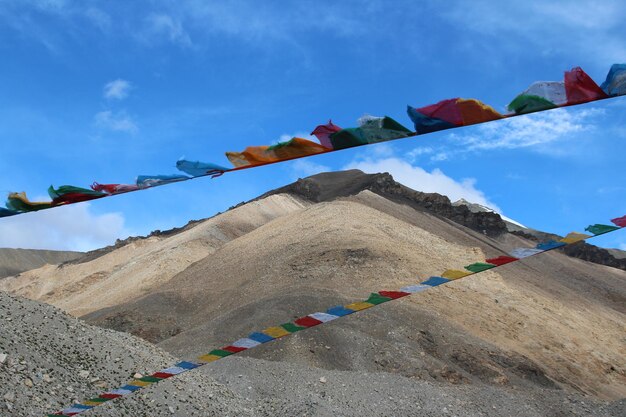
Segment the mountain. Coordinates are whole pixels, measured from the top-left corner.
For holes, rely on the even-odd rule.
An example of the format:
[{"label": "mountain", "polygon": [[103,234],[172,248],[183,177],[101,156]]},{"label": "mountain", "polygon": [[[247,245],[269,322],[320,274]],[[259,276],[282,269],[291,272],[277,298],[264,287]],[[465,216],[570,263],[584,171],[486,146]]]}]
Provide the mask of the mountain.
[{"label": "mountain", "polygon": [[261,203],[255,202],[205,221],[196,223],[182,233],[156,233],[145,239],[130,239],[114,247],[88,254],[85,258],[59,265],[47,265],[41,268],[26,272],[17,277],[5,278],[0,287],[21,295],[56,305],[78,316],[95,310],[117,305],[148,294],[157,286],[168,282],[178,274],[211,254],[228,242],[242,236],[272,220],[303,208],[305,204],[298,199],[288,196],[275,196]]},{"label": "mountain", "polygon": [[[0,414],[4,416],[27,416],[44,415],[70,406],[73,399],[81,400],[96,396],[104,390],[118,388],[136,372],[146,374],[168,366],[176,361],[171,355],[145,341],[131,335],[91,326],[51,306],[13,296],[0,292],[0,401]],[[245,415],[245,399],[234,394],[204,374],[197,374],[191,379],[189,375],[181,377],[177,384],[161,383],[152,395],[162,400],[155,402],[144,402],[137,396],[126,398],[123,409],[111,403],[89,412],[89,416],[157,415],[164,410],[171,416],[168,407],[177,410],[180,416],[209,415]],[[216,397],[210,402],[204,401],[207,395]],[[186,387],[183,393],[180,389],[181,384]]]},{"label": "mountain", "polygon": [[[469,386],[439,385],[400,376],[378,373],[328,371],[299,365],[234,357],[160,383],[141,392],[108,403],[88,411],[84,416],[103,417],[144,416],[158,417],[299,416],[358,416],[379,415],[377,409],[396,415],[435,417],[448,412],[461,417],[468,417],[496,410],[502,415],[534,416],[564,413],[569,416],[612,417],[624,405],[620,402],[606,403],[557,392],[546,395],[541,391],[513,392]],[[94,397],[106,390],[119,388],[135,373],[148,374],[175,363],[176,359],[161,349],[130,335],[91,326],[66,314],[55,307],[0,293],[0,415],[21,417],[45,415],[70,406],[74,402]],[[378,387],[373,393],[370,386]]]},{"label": "mountain", "polygon": [[67,261],[78,259],[84,254],[80,252],[62,251],[46,250],[20,249],[0,248],[0,279],[9,276],[18,274],[22,272],[41,267],[47,264],[57,265]]},{"label": "mountain", "polygon": [[[462,198],[451,204],[454,206],[466,206],[471,212],[478,213],[482,212],[487,213],[496,213],[495,210],[480,204],[470,202]],[[501,214],[498,214],[505,223],[508,231],[518,231],[523,230],[528,228],[520,223]]]},{"label": "mountain", "polygon": [[[474,212],[465,205],[454,206],[445,196],[418,192],[395,182],[389,174],[365,174],[355,170],[315,175],[273,191],[209,219],[197,221],[172,233],[163,232],[121,243],[84,261],[43,267],[0,281],[0,289],[54,304],[92,324],[132,333],[175,355],[188,358],[257,330],[335,305],[364,298],[372,291],[400,288],[441,272],[505,253],[516,246],[534,246],[536,236],[509,232],[506,223],[494,212]],[[554,398],[559,404],[583,401],[616,400],[626,397],[626,376],[623,331],[626,315],[626,271],[553,251],[354,315],[250,350],[241,361],[252,366],[242,375],[251,390],[284,397],[286,391],[266,386],[259,369],[280,373],[302,372],[302,377],[328,372],[345,383],[340,375],[373,379],[383,386],[386,374],[399,384],[392,389],[399,392],[417,382],[449,388],[467,387],[492,398],[511,394],[507,404],[532,397],[540,409],[526,415],[550,415]],[[572,415],[602,415],[600,405],[586,414],[574,405]],[[236,392],[242,387],[224,371],[221,375]]]},{"label": "mountain", "polygon": [[[463,199],[453,203],[445,196],[434,193],[425,193],[413,190],[394,181],[389,173],[365,174],[357,169],[336,173],[323,173],[299,180],[294,183],[267,193],[259,198],[275,194],[286,193],[298,196],[308,201],[315,202],[331,201],[337,198],[354,195],[363,190],[369,190],[391,201],[410,206],[418,211],[424,210],[489,236],[499,236],[507,232],[518,233],[534,241],[562,238],[556,235],[529,229],[514,220],[501,216],[492,209],[478,204],[471,203]],[[585,260],[626,270],[626,252],[617,249],[607,250],[582,241],[558,250],[570,256]]]},{"label": "mountain", "polygon": [[314,203],[333,201],[341,197],[353,196],[363,191],[368,190],[391,201],[411,207],[418,211],[425,211],[450,220],[489,236],[498,236],[507,231],[506,224],[495,212],[474,212],[464,205],[454,206],[446,196],[434,193],[425,193],[413,190],[395,181],[389,173],[375,174],[365,174],[358,169],[339,172],[322,173],[304,179],[300,179],[296,182],[269,192],[258,198],[262,199],[270,195],[283,194],[294,195]]},{"label": "mountain", "polygon": [[[615,249],[606,249],[597,247],[586,242],[580,242],[560,249],[564,254],[588,261],[621,269],[626,271],[626,251]],[[505,223],[508,231],[531,240],[535,242],[553,240],[558,240],[563,237],[555,234],[548,233],[529,228],[514,220],[500,214],[499,215]],[[474,213],[485,212],[495,213],[495,210],[482,205],[469,202],[463,198],[451,204],[455,206],[465,206]]]}]

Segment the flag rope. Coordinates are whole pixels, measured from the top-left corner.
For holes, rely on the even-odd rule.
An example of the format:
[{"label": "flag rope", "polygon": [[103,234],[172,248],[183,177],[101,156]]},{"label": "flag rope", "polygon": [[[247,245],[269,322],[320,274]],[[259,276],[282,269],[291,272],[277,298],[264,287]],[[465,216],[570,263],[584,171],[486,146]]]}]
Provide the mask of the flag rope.
[{"label": "flag rope", "polygon": [[226,173],[264,166],[371,144],[407,138],[439,131],[490,122],[528,114],[608,99],[626,95],[626,64],[615,64],[611,68],[604,82],[600,87],[579,67],[565,73],[564,82],[541,82],[532,84],[530,88],[516,97],[508,106],[512,113],[500,114],[489,106],[475,99],[447,99],[433,105],[417,108],[408,107],[408,114],[415,126],[415,131],[411,131],[389,117],[364,117],[360,127],[342,129],[331,123],[319,126],[311,133],[317,136],[321,144],[299,138],[271,146],[248,147],[244,152],[226,152],[227,157],[235,167],[227,168],[216,164],[186,161],[177,161],[177,168],[189,175],[167,175],[139,176],[134,184],[92,184],[91,189],[65,185],[55,190],[52,186],[47,190],[52,200],[44,202],[30,202],[24,192],[10,192],[5,207],[0,207],[0,218],[128,193],[207,176],[214,178]]}]

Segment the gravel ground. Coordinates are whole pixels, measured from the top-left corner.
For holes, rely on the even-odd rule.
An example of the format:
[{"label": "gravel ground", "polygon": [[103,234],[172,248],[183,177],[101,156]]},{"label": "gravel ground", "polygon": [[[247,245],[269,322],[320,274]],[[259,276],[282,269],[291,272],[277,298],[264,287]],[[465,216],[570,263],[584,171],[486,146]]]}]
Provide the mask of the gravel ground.
[{"label": "gravel ground", "polygon": [[257,415],[312,416],[454,416],[460,417],[505,416],[517,417],[564,416],[623,417],[626,413],[626,405],[624,401],[608,404],[558,390],[542,389],[519,391],[484,385],[453,385],[428,382],[387,373],[372,373],[345,371],[329,371],[297,365],[244,358],[231,357],[199,371],[209,374],[236,394],[246,399],[260,403],[255,410]]},{"label": "gravel ground", "polygon": [[[136,337],[123,333],[94,327],[64,313],[55,307],[16,297],[0,292],[0,416],[35,416],[53,412],[112,388],[117,388],[127,381],[137,372],[147,374],[175,363],[177,359],[162,350]],[[162,383],[157,392],[134,395],[129,401],[119,401],[103,407],[98,412],[90,411],[87,415],[137,416],[172,415],[169,406],[180,416],[245,415],[241,403],[235,395],[205,375],[195,373],[170,382]],[[165,415],[149,411],[165,402]],[[208,395],[213,395],[216,400],[209,402],[205,401]]]},{"label": "gravel ground", "polygon": [[[553,389],[518,390],[478,384],[454,385],[421,380],[383,372],[332,371],[295,364],[237,357],[231,357],[156,385],[87,412],[86,416],[180,417],[199,416],[440,416],[567,416],[622,417],[626,410],[624,402],[605,403]],[[19,416],[43,415],[120,385],[136,372],[149,373],[174,363],[176,359],[162,350],[136,337],[87,325],[51,306],[0,293],[0,415]]]}]

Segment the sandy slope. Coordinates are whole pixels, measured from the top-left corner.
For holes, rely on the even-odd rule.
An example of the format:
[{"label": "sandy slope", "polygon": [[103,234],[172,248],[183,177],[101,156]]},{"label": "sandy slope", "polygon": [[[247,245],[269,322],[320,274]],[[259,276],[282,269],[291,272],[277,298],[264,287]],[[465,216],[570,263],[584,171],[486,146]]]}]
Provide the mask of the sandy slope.
[{"label": "sandy slope", "polygon": [[[585,417],[613,417],[622,404],[607,404],[560,392],[540,390],[521,392],[478,386],[452,386],[425,382],[398,376],[376,373],[326,371],[299,365],[281,364],[241,358],[229,358],[220,362],[157,384],[125,398],[116,400],[86,412],[85,416],[217,417],[232,416],[370,416],[397,415],[434,417],[449,413],[461,417],[488,415],[534,417],[549,415],[561,415]],[[0,293],[0,415],[20,417],[45,415],[120,385],[136,372],[146,374],[172,364],[176,360],[165,352],[133,336],[90,326],[50,306]]]},{"label": "sandy slope", "polygon": [[[309,358],[305,353],[319,344],[303,335],[286,342],[282,353],[264,351],[262,356],[336,369],[414,372],[426,379],[518,385],[563,386],[609,399],[626,396],[624,336],[624,283],[626,275],[623,271],[575,260],[559,254],[547,254],[541,257],[449,285],[398,303],[401,307],[386,307],[385,313],[367,312],[364,319],[348,319],[321,332],[320,339],[331,348],[332,354]],[[315,205],[278,218],[228,243],[143,297],[123,305],[93,313],[87,317],[91,322],[128,330],[155,341],[171,352],[186,355],[200,353],[208,347],[228,342],[252,331],[341,302],[365,297],[368,292],[384,288],[393,289],[440,272],[504,253],[504,249],[529,244],[512,235],[497,241],[444,220],[406,208],[366,191],[356,197]],[[393,339],[383,330],[393,324],[405,330]],[[428,337],[434,338],[428,352]]]},{"label": "sandy slope", "polygon": [[[187,356],[202,352],[257,330],[336,304],[366,297],[369,291],[397,288],[452,268],[502,254],[513,247],[533,244],[511,234],[493,239],[452,222],[364,191],[356,196],[315,204],[305,203],[287,195],[273,195],[228,212],[168,238],[153,238],[123,247],[91,262],[57,269],[42,268],[0,284],[5,289],[56,304],[78,316],[88,312],[89,322],[132,332],[156,343],[172,353]],[[625,340],[626,272],[550,253],[455,283],[278,341],[250,352],[251,356],[335,370],[398,373],[406,377],[457,384],[504,386],[524,391],[537,389],[558,390],[563,388],[610,399],[626,397]]]},{"label": "sandy slope", "polygon": [[272,219],[303,208],[305,204],[292,196],[273,196],[262,204],[254,202],[206,221],[184,233],[165,238],[153,237],[143,240],[138,240],[89,262],[62,266],[48,265],[22,274],[18,277],[10,277],[0,282],[0,289],[56,305],[77,316],[99,309],[119,304],[149,293],[153,287],[165,282],[197,261],[204,258],[228,241],[247,233]]}]

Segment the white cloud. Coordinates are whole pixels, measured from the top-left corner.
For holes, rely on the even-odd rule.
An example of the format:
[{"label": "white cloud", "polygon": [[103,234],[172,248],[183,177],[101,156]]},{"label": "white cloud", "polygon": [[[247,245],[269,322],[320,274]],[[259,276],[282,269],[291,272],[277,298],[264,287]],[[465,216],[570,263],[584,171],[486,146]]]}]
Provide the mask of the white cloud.
[{"label": "white cloud", "polygon": [[124,227],[125,219],[120,213],[107,213],[99,215],[92,213],[88,203],[81,203],[37,212],[24,214],[0,219],[0,247],[40,249],[87,251],[102,247],[114,243],[116,239],[128,237],[129,233]]},{"label": "white cloud", "polygon": [[[626,54],[626,43],[623,36],[623,23],[626,18],[626,4],[619,0],[608,0],[601,2],[591,2],[584,0],[566,0],[556,1],[530,0],[522,2],[507,2],[484,0],[475,0],[470,2],[457,0],[449,5],[442,14],[449,19],[459,28],[465,28],[490,37],[490,43],[502,43],[517,51],[520,44],[546,55],[564,54],[575,51],[579,56],[590,57],[591,62],[620,62]],[[494,50],[501,52],[503,48],[493,47]]]},{"label": "white cloud", "polygon": [[91,7],[87,9],[84,12],[87,19],[88,19],[103,32],[107,32],[111,27],[112,22],[111,17],[107,13],[100,9]]},{"label": "white cloud", "polygon": [[513,117],[502,121],[482,124],[477,127],[475,134],[467,135],[452,134],[451,137],[457,142],[461,142],[470,150],[486,150],[503,148],[508,149],[522,148],[548,144],[570,136],[575,133],[592,130],[595,125],[588,123],[590,118],[604,112],[600,109],[591,108],[577,111],[575,115],[564,109],[559,109],[528,115]]},{"label": "white cloud", "polygon": [[125,99],[128,95],[131,88],[131,85],[127,80],[117,79],[108,83],[104,87],[104,97],[108,99],[116,99],[120,100]]},{"label": "white cloud", "polygon": [[417,147],[408,153],[409,158],[414,161],[423,156],[428,157],[431,162],[438,162],[452,159],[456,156],[473,152],[480,152],[501,149],[527,149],[544,154],[555,156],[564,156],[580,153],[580,148],[588,138],[581,138],[581,133],[589,133],[595,131],[599,123],[599,118],[605,114],[605,110],[598,108],[587,108],[574,110],[558,109],[526,115],[518,116],[498,121],[485,123],[463,130],[469,133],[452,133],[431,147]]},{"label": "white cloud", "polygon": [[[310,161],[311,160],[305,158],[303,159],[297,159],[288,163],[287,168],[291,170],[295,178],[310,176],[322,172],[331,171],[330,167]],[[295,137],[309,140],[318,143],[318,141],[316,137],[304,131],[300,131],[293,134],[283,134],[276,140],[271,143],[273,145],[290,140]]]},{"label": "white cloud", "polygon": [[450,158],[450,154],[447,152],[443,151],[439,151],[431,157],[431,161],[435,162],[439,162],[447,160]]},{"label": "white cloud", "polygon": [[[244,39],[249,42],[260,42],[264,43],[270,40],[276,40],[285,41],[293,45],[297,43],[296,39],[300,33],[314,31],[330,31],[337,36],[350,36],[367,33],[377,29],[366,23],[377,19],[378,14],[369,7],[363,7],[355,8],[350,5],[330,3],[324,6],[324,13],[320,13],[318,8],[298,2],[273,5],[267,2],[262,2],[248,0],[235,2],[187,2],[182,4],[176,3],[176,12],[181,14],[189,24],[195,28],[199,33],[214,34],[223,34]],[[379,26],[385,24],[378,19]],[[364,29],[369,26],[369,30]]]},{"label": "white cloud", "polygon": [[[62,0],[0,0],[0,22],[6,14],[6,23],[31,37],[55,35],[62,41],[67,41],[66,36],[84,33],[79,26],[86,20],[90,23],[90,27],[112,36],[128,36],[139,42],[150,45],[168,42],[184,47],[193,47],[197,44],[207,44],[207,38],[215,35],[241,39],[247,42],[267,46],[268,41],[287,42],[292,47],[297,45],[303,33],[325,33],[340,37],[371,36],[374,31],[387,35],[389,31],[384,29],[397,27],[400,14],[407,14],[399,4],[395,9],[385,8],[386,4],[379,0],[371,0],[366,5],[337,2],[330,2],[321,9],[302,2],[284,3],[261,2],[249,0],[212,2],[194,0],[154,2],[138,7],[135,2],[121,2],[123,3]],[[51,18],[63,23],[62,30],[41,32]],[[379,19],[383,11],[388,19]]]},{"label": "white cloud", "polygon": [[431,147],[425,146],[415,147],[414,149],[407,153],[407,157],[409,157],[412,161],[419,157],[419,156],[432,154],[435,150]]},{"label": "white cloud", "polygon": [[603,186],[598,188],[597,188],[596,192],[599,194],[623,194],[626,190],[626,186]]},{"label": "white cloud", "polygon": [[619,245],[619,249],[625,251],[626,251],[626,243],[622,243]]},{"label": "white cloud", "polygon": [[273,142],[272,143],[272,144],[276,144],[281,142],[285,142],[290,140],[295,137],[300,138],[306,139],[314,142],[318,142],[316,138],[308,133],[303,131],[302,131],[291,134],[284,134],[280,135],[279,139]]},{"label": "white cloud", "polygon": [[307,159],[299,159],[290,163],[290,168],[294,173],[298,177],[305,177],[321,173],[322,172],[327,172],[333,170],[328,166],[324,165],[313,162]]},{"label": "white cloud", "polygon": [[115,113],[109,110],[98,112],[94,117],[96,126],[113,131],[122,132],[133,134],[138,132],[138,128],[131,116],[122,111]]},{"label": "white cloud", "polygon": [[154,13],[145,18],[145,30],[141,37],[144,42],[151,43],[154,38],[164,38],[172,43],[187,47],[192,46],[192,42],[190,37],[186,30],[184,29],[182,21],[167,14],[158,14]]},{"label": "white cloud", "polygon": [[374,160],[369,158],[359,161],[354,161],[344,168],[347,169],[359,169],[367,173],[389,172],[395,180],[413,189],[424,192],[431,193],[438,193],[448,196],[452,202],[456,201],[463,198],[471,202],[483,205],[493,209],[498,212],[500,211],[496,204],[488,200],[482,191],[476,188],[476,180],[472,178],[467,178],[457,181],[443,173],[440,169],[436,168],[429,172],[420,167],[411,165],[410,163],[395,157],[391,157],[379,160]]},{"label": "white cloud", "polygon": [[377,144],[372,144],[368,150],[368,155],[373,158],[381,158],[390,157],[394,155],[394,150],[391,144],[387,143],[375,143]]}]

